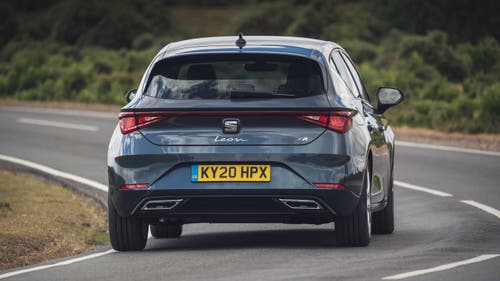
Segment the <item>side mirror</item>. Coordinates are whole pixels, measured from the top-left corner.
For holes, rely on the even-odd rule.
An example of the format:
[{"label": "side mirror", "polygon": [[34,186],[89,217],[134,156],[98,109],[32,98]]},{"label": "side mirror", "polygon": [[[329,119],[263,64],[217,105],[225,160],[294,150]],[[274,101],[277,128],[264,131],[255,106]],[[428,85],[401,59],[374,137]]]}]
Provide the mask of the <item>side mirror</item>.
[{"label": "side mirror", "polygon": [[138,89],[133,89],[131,90],[130,90],[126,93],[125,98],[127,102],[129,102],[136,96],[137,90]]},{"label": "side mirror", "polygon": [[404,95],[402,91],[398,89],[387,87],[379,87],[377,90],[376,94],[378,102],[376,112],[379,114],[383,114],[387,109],[400,103],[404,100]]}]

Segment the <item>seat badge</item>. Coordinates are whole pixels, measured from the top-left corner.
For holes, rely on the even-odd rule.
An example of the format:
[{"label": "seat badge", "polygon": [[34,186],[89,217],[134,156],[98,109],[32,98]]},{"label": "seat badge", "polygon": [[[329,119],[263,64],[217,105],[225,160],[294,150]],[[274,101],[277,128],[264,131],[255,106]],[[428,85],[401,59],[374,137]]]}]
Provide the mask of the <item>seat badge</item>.
[{"label": "seat badge", "polygon": [[238,133],[240,130],[240,123],[238,119],[224,119],[223,122],[223,133],[230,134]]}]

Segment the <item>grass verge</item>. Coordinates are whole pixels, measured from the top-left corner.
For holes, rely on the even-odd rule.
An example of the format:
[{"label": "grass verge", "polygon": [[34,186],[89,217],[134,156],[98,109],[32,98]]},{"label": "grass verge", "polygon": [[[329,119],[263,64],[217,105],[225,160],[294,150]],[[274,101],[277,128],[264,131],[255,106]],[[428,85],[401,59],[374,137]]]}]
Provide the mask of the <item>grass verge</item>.
[{"label": "grass verge", "polygon": [[91,199],[78,195],[67,189],[30,176],[0,169],[0,270],[33,264],[52,259],[81,253],[109,243],[107,231],[107,219],[101,207]]}]

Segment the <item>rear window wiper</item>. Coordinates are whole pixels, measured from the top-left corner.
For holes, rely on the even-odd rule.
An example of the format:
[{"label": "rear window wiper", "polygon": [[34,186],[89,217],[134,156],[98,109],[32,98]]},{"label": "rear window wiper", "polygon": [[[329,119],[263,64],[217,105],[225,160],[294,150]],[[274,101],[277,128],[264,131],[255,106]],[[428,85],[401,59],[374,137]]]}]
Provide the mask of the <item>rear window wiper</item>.
[{"label": "rear window wiper", "polygon": [[290,94],[283,94],[264,92],[249,92],[235,91],[231,91],[230,96],[231,99],[244,98],[294,98],[297,96]]}]

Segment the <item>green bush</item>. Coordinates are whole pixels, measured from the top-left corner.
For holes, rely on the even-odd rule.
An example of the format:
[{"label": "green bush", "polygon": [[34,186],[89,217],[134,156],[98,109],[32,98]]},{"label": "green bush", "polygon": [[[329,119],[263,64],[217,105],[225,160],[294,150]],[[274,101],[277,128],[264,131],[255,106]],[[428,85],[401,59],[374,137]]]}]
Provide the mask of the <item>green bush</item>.
[{"label": "green bush", "polygon": [[133,40],[132,45],[133,49],[142,50],[147,49],[152,47],[154,42],[154,35],[153,35],[149,33],[145,33],[138,36],[138,37]]},{"label": "green bush", "polygon": [[464,96],[461,96],[450,103],[445,105],[442,111],[440,111],[439,120],[440,127],[446,130],[451,131],[462,131],[472,133],[478,133],[482,131],[481,124],[477,124],[474,120],[474,114],[477,107],[477,103],[473,100]]},{"label": "green bush", "polygon": [[439,79],[432,80],[426,83],[420,93],[419,98],[426,100],[433,101],[441,101],[450,102],[454,100],[459,96],[460,92],[449,83],[449,82],[442,78],[441,79],[437,78]]},{"label": "green bush", "polygon": [[372,12],[374,8],[372,3],[364,3],[364,5],[349,5],[343,6],[337,5],[334,9],[330,10],[325,6],[321,8],[324,13],[330,13],[330,20],[323,22],[327,25],[322,28],[321,38],[328,40],[339,42],[351,41],[358,40],[373,43],[378,43],[387,28],[383,21]]},{"label": "green bush", "polygon": [[457,56],[452,48],[448,45],[448,41],[446,33],[439,31],[433,31],[424,36],[411,36],[405,38],[401,43],[400,56],[405,57],[410,55],[415,52],[421,56],[427,64],[432,65],[444,75],[452,81],[461,81],[467,76],[465,62],[461,60],[459,56]]},{"label": "green bush", "polygon": [[236,34],[239,32],[243,32],[244,34],[261,35],[271,35],[284,34],[286,29],[290,24],[296,18],[297,10],[291,1],[277,1],[262,5],[257,9],[251,9],[243,15],[235,20],[228,31],[229,34]]},{"label": "green bush", "polygon": [[159,0],[142,0],[128,1],[110,0],[106,1],[94,0],[81,1],[77,0],[70,0],[64,1],[60,0],[44,1],[42,5],[35,1],[27,1],[5,0],[0,10],[0,46],[11,40],[24,40],[29,39],[39,41],[44,41],[51,39],[62,43],[83,46],[96,45],[108,48],[130,48],[135,39],[146,32],[159,36],[169,35],[186,36],[187,32],[181,27],[174,23],[170,6]]},{"label": "green bush", "polygon": [[498,43],[493,37],[488,37],[474,45],[470,43],[467,43],[459,47],[459,51],[461,55],[465,57],[465,60],[467,60],[469,65],[469,73],[475,74],[483,72],[485,73],[493,70],[496,65],[500,64],[500,47]]},{"label": "green bush", "polygon": [[39,48],[31,48],[20,50],[13,55],[5,72],[0,73],[0,96],[11,96],[16,98],[46,101],[52,100],[56,101],[71,100],[92,103],[103,103],[124,104],[123,94],[128,90],[136,87],[142,74],[155,51],[124,51],[118,52],[106,49],[92,47],[80,49],[68,48],[62,45],[59,50],[53,49],[48,50]]},{"label": "green bush", "polygon": [[486,88],[498,81],[498,76],[493,73],[492,74],[488,74],[481,72],[475,75],[467,77],[463,82],[464,94],[472,98],[478,97]]},{"label": "green bush", "polygon": [[312,0],[299,10],[296,18],[289,25],[285,32],[288,35],[318,38],[322,35],[325,24],[330,24],[336,21],[338,16],[337,1],[333,0],[328,1],[318,0]]},{"label": "green bush", "polygon": [[367,61],[373,61],[377,56],[377,49],[375,45],[370,43],[366,41],[358,40],[349,40],[347,41],[340,41],[339,43],[352,57],[356,59],[356,63],[361,63]]},{"label": "green bush", "polygon": [[483,125],[483,131],[486,132],[500,133],[500,82],[497,82],[486,88],[479,98],[479,117],[480,121]]}]

